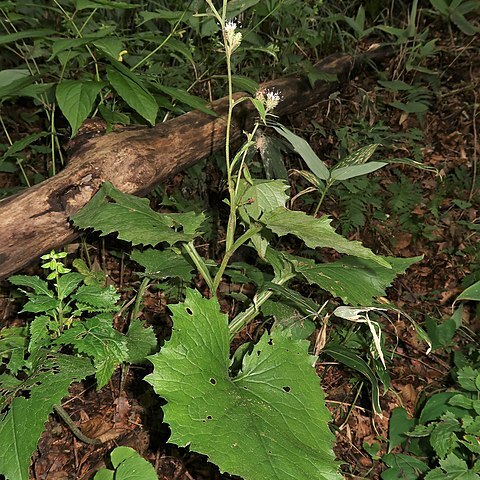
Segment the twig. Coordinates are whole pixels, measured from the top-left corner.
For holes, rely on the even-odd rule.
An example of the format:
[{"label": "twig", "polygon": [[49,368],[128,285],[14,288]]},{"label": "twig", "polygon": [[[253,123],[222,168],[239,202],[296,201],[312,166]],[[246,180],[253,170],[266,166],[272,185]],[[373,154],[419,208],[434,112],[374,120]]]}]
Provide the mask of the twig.
[{"label": "twig", "polygon": [[67,425],[75,436],[81,441],[88,444],[93,445],[100,445],[104,443],[97,439],[90,438],[83,434],[69,415],[62,406],[58,405],[54,405],[54,409],[57,413]]}]

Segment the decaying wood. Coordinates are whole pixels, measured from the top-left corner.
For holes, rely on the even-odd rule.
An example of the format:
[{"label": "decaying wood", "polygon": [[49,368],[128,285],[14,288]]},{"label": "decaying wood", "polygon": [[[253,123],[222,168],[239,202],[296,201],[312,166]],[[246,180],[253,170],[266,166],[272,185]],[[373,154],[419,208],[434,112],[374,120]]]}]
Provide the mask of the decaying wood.
[{"label": "decaying wood", "polygon": [[[167,178],[205,158],[224,147],[225,137],[225,117],[229,99],[223,98],[213,103],[212,108],[219,116],[215,117],[194,111],[154,127],[114,132],[87,141],[75,151],[65,169],[53,177],[20,193],[0,202],[0,278],[6,277],[53,248],[57,248],[74,240],[78,233],[69,224],[69,217],[87,203],[104,181],[109,181],[126,193],[144,195]],[[374,49],[358,57],[336,55],[327,58],[317,66],[319,71],[336,75],[339,82],[328,82],[318,81],[312,89],[306,78],[288,77],[268,82],[261,87],[278,89],[284,98],[275,111],[276,115],[281,116],[298,112],[326,99],[346,81],[353,69],[373,60],[383,59],[392,53],[387,49]],[[232,141],[238,141],[255,118],[255,112],[250,102],[244,102],[235,112],[232,131]]]}]

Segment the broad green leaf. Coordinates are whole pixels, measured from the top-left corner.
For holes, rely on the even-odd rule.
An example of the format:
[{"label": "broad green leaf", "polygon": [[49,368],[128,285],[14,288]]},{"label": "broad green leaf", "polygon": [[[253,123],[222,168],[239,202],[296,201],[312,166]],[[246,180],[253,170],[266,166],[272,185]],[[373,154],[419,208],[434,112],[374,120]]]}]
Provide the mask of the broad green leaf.
[{"label": "broad green leaf", "polygon": [[278,208],[274,210],[266,213],[262,216],[261,221],[271,230],[278,235],[281,236],[292,234],[303,240],[308,247],[313,248],[321,247],[332,248],[338,252],[366,259],[377,263],[387,268],[392,268],[390,264],[383,258],[374,254],[370,249],[362,246],[360,242],[348,240],[336,233],[330,224],[332,220],[325,216],[318,219],[299,211],[292,211],[285,208]]},{"label": "broad green leaf", "polygon": [[22,312],[39,313],[50,312],[58,307],[59,301],[56,299],[46,295],[35,295],[30,298],[21,311]]},{"label": "broad green leaf", "polygon": [[104,468],[95,475],[94,480],[113,480],[114,478],[118,480],[158,480],[158,477],[154,468],[148,461],[143,458],[132,448],[123,446],[119,446],[112,451],[111,456],[111,461],[115,471],[112,471]]},{"label": "broad green leaf", "polygon": [[9,409],[0,416],[0,472],[9,480],[29,480],[28,471],[31,458],[49,415],[52,411],[54,405],[59,405],[63,397],[67,395],[70,384],[83,379],[93,373],[93,368],[89,359],[70,356],[59,355],[55,358],[45,356],[44,362],[23,382],[23,391],[29,391],[29,398],[21,397],[13,398]]},{"label": "broad green leaf", "polygon": [[64,332],[59,338],[55,340],[55,344],[59,344],[63,345],[70,344],[74,346],[78,352],[83,353],[92,357],[94,362],[96,379],[97,379],[97,388],[100,389],[109,381],[114,372],[115,367],[127,359],[128,355],[127,342],[126,337],[113,328],[111,315],[98,315],[85,321],[78,321],[69,329]]},{"label": "broad green leaf", "polygon": [[420,415],[419,423],[423,425],[431,421],[439,419],[444,414],[448,411],[458,415],[460,418],[465,415],[465,411],[463,409],[452,406],[449,403],[450,399],[459,392],[440,392],[429,398],[425,404]]},{"label": "broad green leaf", "polygon": [[473,470],[469,468],[466,462],[454,453],[450,453],[446,458],[440,461],[440,467],[430,471],[424,478],[426,480],[480,480],[480,475]]},{"label": "broad green leaf", "polygon": [[29,327],[30,339],[28,347],[28,351],[31,353],[46,345],[50,339],[48,324],[52,321],[51,317],[42,315],[43,316],[38,316],[30,323]]},{"label": "broad green leaf", "polygon": [[256,137],[256,147],[260,154],[264,168],[266,177],[268,179],[282,179],[288,181],[288,173],[284,163],[282,151],[285,150],[284,142],[279,139],[262,134]]},{"label": "broad green leaf", "polygon": [[364,164],[359,165],[355,165],[339,168],[334,169],[331,173],[331,179],[337,181],[342,181],[364,175],[375,171],[387,165],[387,162],[369,162]]},{"label": "broad green leaf", "polygon": [[390,105],[398,109],[406,112],[407,113],[424,113],[429,110],[429,106],[423,103],[411,101],[407,103],[404,103],[399,101],[395,101],[390,103]]},{"label": "broad green leaf", "polygon": [[248,77],[239,75],[232,75],[232,81],[233,85],[239,88],[243,91],[247,92],[253,95],[259,90],[259,84],[253,80]]},{"label": "broad green leaf", "polygon": [[415,419],[409,417],[405,409],[401,407],[396,407],[391,413],[389,424],[388,451],[389,453],[396,447],[402,444],[408,440],[406,433],[410,431],[414,427],[415,423]]},{"label": "broad green leaf", "polygon": [[56,30],[48,29],[40,29],[36,30],[25,30],[0,36],[0,45],[2,45],[14,42],[25,39],[29,39],[45,37],[45,39],[48,35],[57,34]]},{"label": "broad green leaf", "polygon": [[295,151],[299,154],[313,173],[322,180],[328,180],[330,176],[330,172],[324,163],[314,152],[306,140],[296,135],[285,127],[281,125],[273,126],[273,127],[277,133],[281,135],[290,142]]},{"label": "broad green leaf", "polygon": [[137,318],[130,323],[129,328],[125,336],[127,344],[128,353],[126,361],[130,363],[140,363],[145,361],[146,357],[154,352],[157,346],[157,342],[155,334],[151,326],[145,328],[142,321]]},{"label": "broad green leaf", "polygon": [[63,113],[67,119],[72,129],[72,138],[76,133],[83,122],[91,112],[97,96],[104,84],[100,82],[88,81],[67,80],[58,84],[56,90],[56,96],[58,104]]},{"label": "broad green leaf", "polygon": [[278,207],[284,207],[289,198],[285,192],[289,189],[289,185],[283,180],[254,180],[253,185],[248,186],[243,193],[239,202],[243,207],[251,219],[258,220],[262,213],[274,210]]},{"label": "broad green leaf", "polygon": [[418,480],[421,476],[423,474],[429,470],[428,465],[424,462],[413,456],[402,454],[396,454],[390,453],[382,457],[382,462],[386,464],[390,468],[382,472],[381,478],[384,480]]},{"label": "broad green leaf", "polygon": [[17,286],[20,286],[32,288],[37,295],[45,295],[49,297],[53,297],[53,292],[49,288],[48,283],[37,276],[19,275],[15,275],[8,278],[9,282]]},{"label": "broad green leaf", "polygon": [[128,2],[115,1],[109,0],[77,0],[76,5],[76,10],[90,9],[94,9],[98,8],[111,10],[112,9],[132,9],[140,7],[142,5]]},{"label": "broad green leaf", "polygon": [[25,365],[24,356],[26,352],[27,342],[27,327],[10,327],[0,329],[0,357],[8,361],[7,369],[12,375],[16,375]]},{"label": "broad green leaf", "polygon": [[443,415],[440,422],[435,423],[430,438],[430,443],[438,456],[442,459],[444,459],[448,453],[455,449],[458,445],[458,440],[456,432],[461,431],[460,423],[453,414],[447,414]]},{"label": "broad green leaf", "polygon": [[479,28],[470,22],[459,12],[459,11],[455,10],[451,12],[450,18],[455,25],[465,34],[469,36],[475,35],[479,32]]},{"label": "broad green leaf", "polygon": [[30,76],[26,77],[22,77],[12,81],[5,85],[0,87],[0,100],[4,100],[11,97],[17,97],[22,96],[22,92],[26,87],[31,85],[35,81],[36,77],[34,76]]},{"label": "broad green leaf", "polygon": [[409,91],[416,87],[414,87],[408,83],[404,82],[400,80],[387,81],[383,81],[379,80],[378,84],[390,91],[396,92],[401,91]]},{"label": "broad green leaf", "polygon": [[480,281],[477,282],[466,289],[457,297],[456,301],[465,300],[480,301]]},{"label": "broad green leaf", "polygon": [[402,274],[414,263],[419,261],[424,257],[415,257],[406,259],[391,257],[382,257],[392,268],[386,268],[382,265],[364,259],[352,257],[345,257],[338,261],[329,263],[317,264],[312,260],[290,256],[286,257],[294,262],[295,270],[303,275],[310,284],[316,284],[336,297],[340,297],[346,304],[361,306],[374,304],[377,298],[386,295],[385,289],[390,286],[396,276]]},{"label": "broad green leaf", "polygon": [[457,381],[460,386],[464,389],[471,392],[479,392],[480,390],[478,384],[480,376],[480,370],[472,368],[471,366],[467,366],[458,370],[457,375]]},{"label": "broad green leaf", "polygon": [[116,59],[117,61],[121,61],[119,58],[121,52],[125,50],[124,43],[120,38],[111,36],[109,37],[101,38],[93,42],[96,48],[100,50],[109,57]]},{"label": "broad green leaf", "polygon": [[164,250],[158,250],[149,248],[143,251],[135,250],[130,254],[130,258],[145,268],[145,275],[151,278],[158,279],[163,279],[172,277],[179,278],[187,282],[193,278],[193,272],[194,268],[190,262],[182,255],[170,249]]},{"label": "broad green leaf", "polygon": [[214,116],[218,116],[215,112],[206,106],[208,104],[204,100],[196,96],[190,94],[184,90],[178,88],[163,86],[165,85],[155,84],[155,87],[163,93],[195,109],[207,114]]},{"label": "broad green leaf", "polygon": [[332,177],[335,170],[357,165],[363,165],[369,160],[380,144],[371,144],[361,148],[353,152],[346,157],[341,160],[335,167],[332,172]]},{"label": "broad green leaf", "polygon": [[0,158],[0,164],[8,158],[12,157],[21,152],[32,143],[36,142],[40,138],[42,138],[50,134],[47,132],[40,132],[38,133],[30,134],[15,142],[14,142]]},{"label": "broad green leaf", "polygon": [[156,392],[168,401],[164,409],[164,421],[170,425],[172,433],[170,441],[181,446],[189,445],[192,450],[205,454],[224,471],[241,476],[246,480],[322,479],[335,480],[340,479],[332,450],[333,436],[328,429],[329,413],[323,403],[324,397],[308,351],[308,341],[293,341],[284,330],[274,329],[271,334],[265,333],[250,354],[245,355],[240,373],[234,377],[229,377],[229,337],[226,315],[220,313],[217,299],[204,299],[197,291],[188,290],[185,303],[172,306],[174,328],[172,336],[159,353],[150,358],[154,366],[154,372],[146,378]]},{"label": "broad green leaf", "polygon": [[379,400],[380,396],[378,381],[372,368],[359,356],[351,350],[340,345],[336,345],[330,344],[321,351],[329,355],[341,363],[363,374],[370,382],[372,390],[371,396],[373,409],[376,414],[382,417],[382,411]]},{"label": "broad green leaf", "polygon": [[70,295],[77,287],[83,280],[84,276],[79,273],[71,272],[60,277],[57,285],[58,295],[59,299],[64,299]]},{"label": "broad green leaf", "polygon": [[143,85],[140,79],[131,72],[124,66],[117,61],[112,65],[107,65],[106,68],[109,82],[123,100],[134,110],[147,120],[151,125],[155,125],[158,109],[158,105],[154,98]]},{"label": "broad green leaf", "polygon": [[104,235],[117,232],[119,239],[128,241],[135,245],[141,244],[154,246],[162,242],[172,245],[178,242],[187,242],[193,240],[199,233],[199,229],[204,220],[204,215],[193,212],[172,214],[158,213],[150,208],[148,200],[124,193],[114,188],[111,183],[105,182],[97,193],[85,207],[71,217],[75,225],[80,228],[92,228]]},{"label": "broad green leaf", "polygon": [[118,309],[117,303],[120,299],[120,295],[116,290],[114,286],[110,285],[104,288],[97,285],[82,285],[72,297],[81,307],[83,309],[91,311],[112,311]]},{"label": "broad green leaf", "polygon": [[0,88],[10,85],[13,81],[25,79],[31,75],[30,71],[27,69],[6,69],[0,71]]}]

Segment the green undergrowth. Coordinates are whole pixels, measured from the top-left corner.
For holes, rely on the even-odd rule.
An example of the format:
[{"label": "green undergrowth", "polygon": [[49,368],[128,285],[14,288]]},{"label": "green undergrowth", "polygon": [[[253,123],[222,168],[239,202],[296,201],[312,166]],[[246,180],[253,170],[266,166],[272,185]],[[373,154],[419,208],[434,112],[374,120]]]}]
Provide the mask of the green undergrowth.
[{"label": "green undergrowth", "polygon": [[[27,480],[31,457],[50,413],[59,410],[71,384],[93,376],[98,389],[105,388],[117,367],[148,362],[154,369],[145,379],[165,402],[162,416],[171,429],[170,442],[203,454],[222,471],[248,479],[341,479],[340,464],[333,452],[334,436],[316,368],[319,357],[341,363],[374,418],[384,415],[381,399],[390,387],[394,350],[384,324],[403,317],[426,349],[454,349],[463,322],[460,309],[442,323],[432,314],[421,327],[414,312],[402,311],[387,299],[390,285],[423,257],[397,258],[347,237],[368,228],[380,237],[387,253],[393,232],[406,232],[414,238],[436,239],[437,229],[459,211],[459,225],[473,234],[479,229],[465,213],[474,206],[475,177],[461,166],[445,173],[423,161],[426,116],[441,100],[442,75],[432,67],[440,52],[432,28],[457,30],[468,37],[478,32],[473,1],[396,2],[391,11],[380,2],[213,1],[111,2],[100,0],[69,0],[49,2],[1,2],[0,119],[4,136],[0,149],[0,171],[18,180],[4,195],[52,176],[65,164],[66,142],[82,133],[88,119],[102,120],[106,133],[118,125],[153,125],[194,109],[213,116],[208,101],[228,95],[224,151],[188,170],[181,188],[172,193],[158,186],[151,201],[126,194],[106,181],[86,206],[70,218],[75,229],[101,236],[115,235],[139,285],[137,297],[123,299],[105,275],[80,258],[67,260],[65,252],[52,252],[42,257],[46,278],[16,274],[9,280],[23,298],[22,325],[0,329],[0,450],[8,453],[0,458],[0,473],[10,480]],[[478,478],[478,363],[474,355],[456,354],[455,391],[433,394],[410,419],[402,408],[392,412],[388,453],[382,457],[385,478]],[[314,70],[313,65],[326,54],[340,50],[352,53],[370,38],[397,50],[394,69],[374,71],[372,92],[360,91],[353,105],[356,117],[346,121],[310,122],[305,130],[328,146],[319,154],[296,128],[280,124],[274,109],[283,99],[280,91],[259,89],[259,82],[293,72],[306,74],[310,82],[337,80]],[[173,325],[171,338],[159,349],[153,330],[138,318],[147,289],[158,289],[168,299]],[[152,466],[129,448],[113,449],[110,466],[96,473],[95,480],[157,478]],[[237,151],[230,144],[232,112],[246,101],[254,106],[257,119]],[[477,270],[472,264],[461,301],[478,300]],[[340,91],[328,98],[328,110],[346,108]],[[475,247],[469,240],[454,253],[473,259]],[[438,182],[427,195],[416,176]],[[444,199],[453,197],[453,206],[445,208]],[[427,220],[413,210],[430,212]],[[234,100],[234,91],[247,92]]]}]

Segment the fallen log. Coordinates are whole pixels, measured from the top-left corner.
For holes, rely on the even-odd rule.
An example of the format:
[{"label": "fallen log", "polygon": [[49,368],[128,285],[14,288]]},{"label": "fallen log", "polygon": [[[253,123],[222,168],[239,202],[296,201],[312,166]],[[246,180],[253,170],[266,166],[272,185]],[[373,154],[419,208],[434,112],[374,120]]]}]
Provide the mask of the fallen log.
[{"label": "fallen log", "polygon": [[[0,279],[12,274],[51,249],[58,248],[74,240],[80,234],[71,227],[69,217],[87,203],[104,181],[109,181],[123,192],[140,195],[145,195],[162,181],[225,147],[225,116],[229,105],[226,97],[214,102],[210,107],[220,116],[216,117],[193,111],[154,127],[112,132],[103,136],[89,139],[72,154],[68,164],[60,173],[20,193],[0,201]],[[319,72],[337,75],[338,82],[317,81],[312,89],[306,77],[286,77],[262,84],[262,88],[274,88],[280,91],[283,99],[275,111],[275,115],[282,116],[301,111],[325,99],[347,81],[351,72],[370,62],[384,59],[393,53],[389,48],[374,48],[359,56],[335,55],[328,57],[316,66]],[[233,142],[238,141],[255,118],[255,111],[250,102],[245,102],[235,110],[231,138]]]}]

